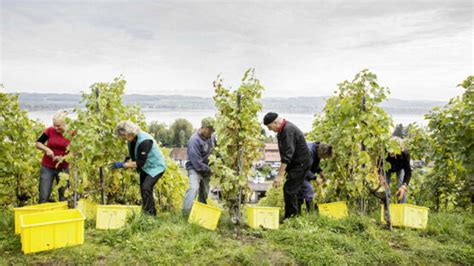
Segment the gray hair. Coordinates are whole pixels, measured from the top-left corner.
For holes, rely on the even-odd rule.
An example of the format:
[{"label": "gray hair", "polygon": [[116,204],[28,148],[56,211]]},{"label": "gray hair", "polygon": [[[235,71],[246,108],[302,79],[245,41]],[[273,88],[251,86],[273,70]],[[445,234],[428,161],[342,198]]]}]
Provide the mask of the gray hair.
[{"label": "gray hair", "polygon": [[139,126],[130,121],[123,121],[119,123],[118,123],[115,129],[115,133],[119,136],[121,136],[134,135],[134,136],[138,135],[141,130]]},{"label": "gray hair", "polygon": [[61,122],[65,122],[65,120],[68,114],[68,112],[64,110],[60,110],[53,116],[52,121],[53,119],[53,123]]},{"label": "gray hair", "polygon": [[331,145],[323,143],[320,143],[318,146],[318,154],[327,157],[331,157],[333,153],[333,149]]}]

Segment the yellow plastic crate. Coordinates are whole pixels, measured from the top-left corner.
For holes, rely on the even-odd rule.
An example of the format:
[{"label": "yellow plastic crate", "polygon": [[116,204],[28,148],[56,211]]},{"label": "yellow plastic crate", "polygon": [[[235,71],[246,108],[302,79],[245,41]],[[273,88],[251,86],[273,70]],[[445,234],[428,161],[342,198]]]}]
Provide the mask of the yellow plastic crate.
[{"label": "yellow plastic crate", "polygon": [[[406,227],[419,229],[423,229],[427,227],[429,208],[410,204],[390,204],[390,214],[392,222],[392,226],[401,227]],[[384,213],[384,207],[385,206],[381,205],[381,221],[385,224]]]},{"label": "yellow plastic crate", "polygon": [[279,229],[279,213],[280,207],[269,207],[251,206],[247,206],[247,221],[249,226],[253,228],[258,228]]},{"label": "yellow plastic crate", "polygon": [[86,199],[82,199],[78,201],[76,208],[77,209],[81,211],[87,219],[93,219],[96,217],[97,211],[97,204],[93,202]]},{"label": "yellow plastic crate", "polygon": [[30,214],[47,211],[58,210],[66,210],[68,209],[67,202],[63,201],[64,202],[44,203],[35,205],[31,205],[18,208],[14,208],[14,210],[15,234],[19,234],[21,233],[20,228],[20,216],[26,214]]},{"label": "yellow plastic crate", "polygon": [[217,226],[222,210],[218,208],[195,201],[194,202],[189,216],[188,223],[195,223],[207,229],[211,230],[215,230]]},{"label": "yellow plastic crate", "polygon": [[322,204],[318,204],[319,211],[320,215],[329,217],[337,219],[341,219],[347,217],[348,217],[348,211],[347,206],[345,201],[341,201],[337,202]]},{"label": "yellow plastic crate", "polygon": [[76,245],[83,244],[84,240],[84,222],[85,218],[79,210],[73,209],[69,210],[61,210],[49,211],[32,214],[25,214],[20,216],[21,236],[22,251],[26,254],[36,252]]},{"label": "yellow plastic crate", "polygon": [[97,212],[96,221],[96,229],[115,229],[123,227],[125,224],[128,216],[132,215],[134,213],[139,213],[141,210],[141,206],[131,205],[96,205]]}]

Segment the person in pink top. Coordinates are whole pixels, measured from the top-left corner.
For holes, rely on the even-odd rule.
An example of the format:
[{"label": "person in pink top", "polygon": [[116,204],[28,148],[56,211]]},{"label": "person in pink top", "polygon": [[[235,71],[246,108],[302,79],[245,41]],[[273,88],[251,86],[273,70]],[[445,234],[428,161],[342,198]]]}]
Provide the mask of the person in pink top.
[{"label": "person in pink top", "polygon": [[[39,187],[39,203],[44,203],[50,201],[50,197],[54,180],[58,183],[59,181],[59,173],[64,172],[69,174],[69,164],[61,159],[67,154],[67,147],[71,141],[62,136],[66,129],[65,119],[68,113],[64,111],[58,111],[53,118],[53,126],[45,129],[43,133],[38,139],[36,143],[36,147],[44,152],[41,164]],[[65,187],[60,187],[58,190],[60,201],[64,201]]]}]

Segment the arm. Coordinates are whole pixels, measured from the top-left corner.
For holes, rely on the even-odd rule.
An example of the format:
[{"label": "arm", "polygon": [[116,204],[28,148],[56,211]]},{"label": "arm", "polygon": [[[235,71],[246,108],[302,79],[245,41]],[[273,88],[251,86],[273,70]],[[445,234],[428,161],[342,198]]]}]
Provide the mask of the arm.
[{"label": "arm", "polygon": [[48,147],[45,144],[48,139],[48,137],[44,132],[37,140],[35,144],[36,148],[42,151],[48,156],[52,158],[54,158],[54,152]]},{"label": "arm", "polygon": [[322,175],[322,170],[319,164],[319,162],[315,170],[315,173],[319,173],[317,174]]},{"label": "arm", "polygon": [[404,174],[403,184],[406,186],[408,185],[411,178],[411,171],[410,160],[410,156],[408,152],[406,152],[404,158],[403,164]]},{"label": "arm", "polygon": [[411,176],[410,157],[408,152],[404,152],[402,153],[403,163],[404,175],[403,184],[397,191],[396,195],[398,195],[398,199],[401,200],[402,200],[408,188],[407,187],[409,183]]},{"label": "arm", "polygon": [[144,166],[146,162],[148,155],[151,150],[153,145],[153,141],[151,140],[146,140],[141,143],[137,149],[137,153],[138,153],[136,160],[137,161],[129,161],[124,163],[124,168],[140,168]]},{"label": "arm", "polygon": [[209,173],[210,169],[208,165],[207,165],[203,162],[203,158],[201,156],[201,148],[198,142],[199,141],[193,140],[195,141],[190,142],[188,146],[188,159],[191,163],[193,167],[197,172],[204,173]]},{"label": "arm", "polygon": [[281,184],[282,179],[286,171],[287,165],[286,163],[281,163],[281,164],[279,168],[278,173],[274,180],[273,185],[276,188],[278,188]]},{"label": "arm", "polygon": [[288,132],[288,134],[282,134],[281,139],[282,146],[281,144],[280,149],[281,163],[287,165],[288,165],[292,162],[293,156],[295,152],[295,141],[294,136],[292,132]]}]

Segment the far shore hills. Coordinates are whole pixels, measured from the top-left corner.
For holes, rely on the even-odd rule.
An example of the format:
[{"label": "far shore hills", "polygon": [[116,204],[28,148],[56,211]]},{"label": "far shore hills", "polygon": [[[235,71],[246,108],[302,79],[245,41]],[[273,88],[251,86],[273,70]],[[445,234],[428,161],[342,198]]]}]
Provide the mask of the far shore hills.
[{"label": "far shore hills", "polygon": [[[132,94],[125,95],[123,100],[124,104],[138,105],[145,109],[176,111],[192,110],[203,111],[214,110],[213,100],[209,97],[203,97],[176,95],[149,95]],[[19,93],[19,97],[20,107],[29,111],[43,111],[74,108],[80,106],[81,94],[39,93]],[[321,111],[324,106],[325,100],[330,96],[321,96],[317,97],[295,97],[287,98],[271,97],[263,98],[262,101],[264,111],[271,110],[286,113],[314,114]],[[380,105],[390,114],[427,114],[433,107],[445,105],[444,101],[416,100],[404,100],[391,98]]]}]

